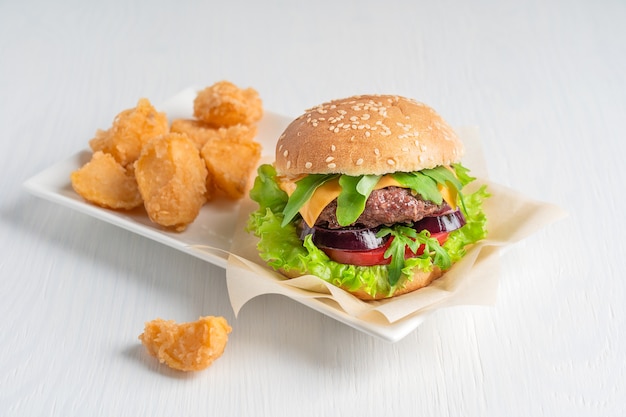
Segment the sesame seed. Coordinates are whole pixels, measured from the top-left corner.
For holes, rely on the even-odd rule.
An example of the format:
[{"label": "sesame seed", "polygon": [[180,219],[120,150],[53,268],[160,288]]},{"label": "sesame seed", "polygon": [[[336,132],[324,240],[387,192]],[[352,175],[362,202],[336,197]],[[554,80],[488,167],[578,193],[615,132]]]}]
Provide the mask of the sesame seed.
[{"label": "sesame seed", "polygon": [[326,166],[328,166],[328,168],[335,168],[336,166],[336,164],[334,163],[330,163]]},{"label": "sesame seed", "polygon": [[334,157],[330,156],[326,158],[325,162],[329,163],[330,162],[334,160]]},{"label": "sesame seed", "polygon": [[291,165],[291,161],[289,161],[291,160],[287,161],[287,165],[286,163],[287,169],[289,169]]},{"label": "sesame seed", "polygon": [[333,143],[333,145],[331,145],[331,151],[333,151],[333,153],[336,149],[336,147]]},{"label": "sesame seed", "polygon": [[378,148],[376,148],[375,147],[374,152],[376,155],[380,155],[380,152]]},{"label": "sesame seed", "polygon": [[288,156],[289,152],[290,151],[286,150],[283,152],[283,156],[286,158]]},{"label": "sesame seed", "polygon": [[364,159],[360,158],[356,161],[356,165],[358,166],[363,164],[363,160]]},{"label": "sesame seed", "polygon": [[392,159],[388,159],[387,162],[389,165],[395,165],[395,161]]},{"label": "sesame seed", "polygon": [[365,134],[366,137],[370,137],[371,135],[369,131],[366,131]]},{"label": "sesame seed", "polygon": [[310,169],[312,167],[312,163],[310,162],[306,162],[305,164],[305,168]]}]

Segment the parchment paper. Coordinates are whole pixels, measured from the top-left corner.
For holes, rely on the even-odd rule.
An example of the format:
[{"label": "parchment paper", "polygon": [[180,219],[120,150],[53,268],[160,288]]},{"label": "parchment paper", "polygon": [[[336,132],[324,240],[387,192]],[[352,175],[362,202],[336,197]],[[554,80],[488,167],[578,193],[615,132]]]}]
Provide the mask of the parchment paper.
[{"label": "parchment paper", "polygon": [[428,287],[387,300],[365,302],[315,276],[309,275],[288,279],[265,265],[258,255],[256,247],[258,239],[244,230],[249,214],[257,208],[256,203],[248,199],[242,201],[226,271],[229,297],[236,315],[251,298],[266,294],[281,294],[296,300],[314,298],[361,320],[381,323],[381,316],[389,324],[417,314],[431,312],[435,309],[457,305],[491,305],[495,302],[499,275],[499,249],[514,244],[549,224],[565,216],[565,212],[557,206],[530,199],[508,188],[484,179],[486,172],[477,129],[467,128],[456,131],[464,142],[467,152],[462,164],[471,169],[470,175],[484,175],[468,186],[472,190],[486,183],[491,196],[483,205],[488,219],[488,238],[472,247],[464,258]]}]

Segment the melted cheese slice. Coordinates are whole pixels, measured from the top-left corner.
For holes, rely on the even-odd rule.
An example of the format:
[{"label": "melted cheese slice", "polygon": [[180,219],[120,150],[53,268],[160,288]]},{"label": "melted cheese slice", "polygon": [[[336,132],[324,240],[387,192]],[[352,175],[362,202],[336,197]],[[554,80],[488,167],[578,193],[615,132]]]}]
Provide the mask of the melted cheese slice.
[{"label": "melted cheese slice", "polygon": [[[305,222],[311,227],[313,226],[324,208],[340,195],[341,189],[338,177],[319,186],[309,200],[303,205],[299,211]],[[444,200],[451,208],[456,209],[457,193],[455,187],[445,187],[439,184],[438,187]],[[373,189],[375,190],[393,186],[404,188],[392,175],[383,175]],[[282,181],[279,185],[290,197],[296,187],[294,182],[289,181]]]}]

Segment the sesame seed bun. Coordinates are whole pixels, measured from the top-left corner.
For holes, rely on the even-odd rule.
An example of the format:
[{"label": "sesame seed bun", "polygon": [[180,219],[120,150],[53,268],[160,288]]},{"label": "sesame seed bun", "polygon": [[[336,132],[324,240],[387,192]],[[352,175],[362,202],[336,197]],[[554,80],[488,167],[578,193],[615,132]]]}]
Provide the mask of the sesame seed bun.
[{"label": "sesame seed bun", "polygon": [[380,175],[395,172],[410,172],[458,162],[463,155],[463,146],[451,127],[429,106],[404,97],[389,95],[360,95],[331,101],[310,109],[291,123],[278,140],[276,148],[275,168],[280,175],[295,177],[304,174],[315,174],[340,173],[354,176],[368,174]]}]

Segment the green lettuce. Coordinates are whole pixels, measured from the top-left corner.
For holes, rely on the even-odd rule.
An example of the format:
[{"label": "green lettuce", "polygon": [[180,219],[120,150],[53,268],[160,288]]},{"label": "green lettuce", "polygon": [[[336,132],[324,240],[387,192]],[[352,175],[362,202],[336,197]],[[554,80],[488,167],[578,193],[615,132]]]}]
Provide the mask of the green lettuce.
[{"label": "green lettuce", "polygon": [[[392,257],[392,265],[364,266],[347,265],[333,261],[321,250],[314,245],[310,235],[301,241],[294,221],[285,222],[285,210],[290,200],[288,195],[277,185],[275,168],[266,163],[258,168],[258,175],[249,196],[259,204],[259,208],[250,215],[246,229],[259,238],[258,248],[261,258],[272,268],[283,271],[290,275],[313,274],[330,283],[351,290],[361,289],[373,297],[379,294],[391,295],[403,282],[401,276],[410,277],[415,268],[429,272],[436,264],[443,270],[464,256],[467,246],[486,237],[486,217],[482,210],[482,201],[489,196],[484,186],[474,193],[464,196],[464,203],[461,207],[467,222],[465,226],[450,233],[448,240],[441,246],[424,231],[415,235],[419,243],[427,243],[427,248],[421,256],[398,262],[403,259],[404,245],[416,245],[403,240],[402,251],[398,244],[394,248],[390,246],[388,255]],[[457,163],[454,167],[460,186],[464,186],[474,179],[468,175],[468,170]],[[369,177],[359,188],[359,181],[352,181],[353,187],[361,196],[367,193],[372,184]],[[397,225],[384,232],[395,236],[411,234]],[[320,185],[320,177],[311,183]],[[451,181],[447,176],[442,181]],[[300,219],[296,213],[292,218]]]}]

